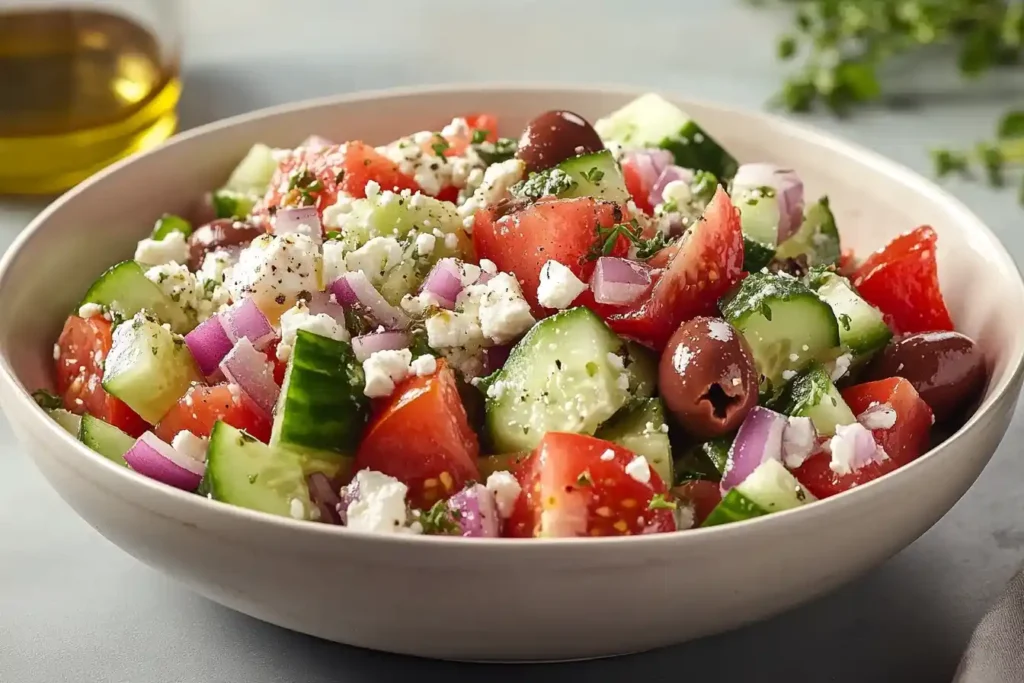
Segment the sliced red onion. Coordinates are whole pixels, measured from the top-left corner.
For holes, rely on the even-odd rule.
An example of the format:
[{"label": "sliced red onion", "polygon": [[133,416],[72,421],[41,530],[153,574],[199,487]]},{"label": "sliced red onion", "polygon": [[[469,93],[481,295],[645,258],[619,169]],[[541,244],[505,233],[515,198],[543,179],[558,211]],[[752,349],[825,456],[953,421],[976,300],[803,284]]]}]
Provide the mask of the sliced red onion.
[{"label": "sliced red onion", "polygon": [[494,538],[499,536],[500,518],[494,496],[486,487],[480,484],[474,484],[454,494],[448,501],[448,506],[456,523],[460,528],[462,536],[467,537]]},{"label": "sliced red onion", "polygon": [[330,285],[330,291],[335,295],[338,302],[347,307],[355,306],[361,308],[377,322],[389,329],[406,329],[411,322],[408,316],[401,310],[390,305],[380,294],[362,271],[348,272]]},{"label": "sliced red onion", "polygon": [[220,364],[220,369],[229,382],[236,384],[262,409],[268,414],[272,413],[281,389],[274,380],[273,366],[265,354],[257,350],[247,338],[241,338]]},{"label": "sliced red onion", "polygon": [[219,316],[215,315],[200,324],[186,335],[184,340],[203,374],[208,377],[217,372],[219,364],[231,349],[233,345],[222,326]]},{"label": "sliced red onion", "polygon": [[353,478],[351,482],[339,490],[339,500],[335,508],[338,513],[339,519],[341,523],[347,525],[348,521],[348,509],[351,504],[360,500],[360,489],[358,483],[358,478]]},{"label": "sliced red onion", "polygon": [[613,257],[600,257],[597,262],[590,284],[596,301],[601,304],[618,305],[628,305],[641,296],[650,287],[651,279],[649,268],[645,265],[628,259]]},{"label": "sliced red onion", "polygon": [[342,522],[339,511],[339,506],[341,499],[334,481],[322,472],[315,472],[307,476],[307,482],[311,500],[320,512],[319,521],[331,524],[341,524]]},{"label": "sliced red onion", "polygon": [[316,207],[311,206],[307,207],[297,207],[278,210],[274,217],[273,231],[275,235],[298,234],[307,236],[317,245],[322,244],[322,225]]},{"label": "sliced red onion", "polygon": [[858,422],[848,425],[837,425],[835,434],[829,442],[829,449],[831,453],[830,470],[840,475],[851,474],[868,464],[885,460],[889,457],[885,452],[875,441],[871,431]]},{"label": "sliced red onion", "polygon": [[322,314],[326,314],[344,327],[346,323],[344,307],[336,301],[332,301],[332,294],[328,292],[322,292],[318,291],[313,293],[312,298],[307,304],[310,314],[315,315]]},{"label": "sliced red onion", "polygon": [[[625,160],[635,168],[640,178],[641,188],[652,188],[664,167],[671,163],[671,154],[663,150],[633,150],[625,153]],[[665,158],[658,153],[667,153],[670,159],[662,165],[656,164],[656,158],[661,162]]]},{"label": "sliced red onion", "polygon": [[740,427],[730,451],[721,484],[723,494],[745,480],[759,465],[770,459],[781,460],[783,435],[787,422],[787,416],[757,405],[749,413]]},{"label": "sliced red onion", "polygon": [[794,170],[767,163],[741,164],[732,182],[732,193],[736,194],[763,187],[770,187],[775,190],[780,215],[777,242],[781,243],[797,231],[802,222],[804,207],[804,188],[802,182]]},{"label": "sliced red onion", "polygon": [[795,469],[799,467],[812,455],[816,448],[816,431],[810,418],[804,417],[789,417],[785,426],[782,439],[783,462],[789,469]]},{"label": "sliced red onion", "polygon": [[436,297],[443,308],[453,309],[457,298],[462,289],[461,269],[456,259],[452,258],[442,258],[434,266],[424,281],[422,291],[428,292]]},{"label": "sliced red onion", "polygon": [[652,207],[662,204],[664,200],[663,194],[666,187],[670,182],[679,181],[690,183],[694,177],[694,172],[690,169],[674,165],[669,165],[663,169],[651,189],[648,200]]},{"label": "sliced red onion", "polygon": [[385,331],[381,332],[373,332],[352,338],[351,343],[356,358],[361,364],[375,352],[387,350],[396,350],[408,348],[410,344],[410,338],[406,333],[399,331]]},{"label": "sliced red onion", "polygon": [[228,338],[233,345],[242,339],[247,339],[256,350],[262,350],[272,341],[276,338],[276,333],[270,322],[251,298],[245,298],[218,315]]},{"label": "sliced red onion", "polygon": [[124,455],[125,460],[134,471],[168,485],[187,491],[194,491],[199,485],[205,470],[206,465],[178,451],[151,432],[147,431],[138,438],[135,443]]},{"label": "sliced red onion", "polygon": [[877,403],[868,407],[864,412],[857,416],[857,421],[869,430],[886,430],[891,428],[895,425],[898,416],[894,408],[888,403]]},{"label": "sliced red onion", "polygon": [[511,352],[513,344],[506,344],[485,348],[483,351],[483,376],[486,376],[503,367]]},{"label": "sliced red onion", "polygon": [[306,138],[298,147],[313,151],[333,146],[337,143],[318,135],[313,134]]}]

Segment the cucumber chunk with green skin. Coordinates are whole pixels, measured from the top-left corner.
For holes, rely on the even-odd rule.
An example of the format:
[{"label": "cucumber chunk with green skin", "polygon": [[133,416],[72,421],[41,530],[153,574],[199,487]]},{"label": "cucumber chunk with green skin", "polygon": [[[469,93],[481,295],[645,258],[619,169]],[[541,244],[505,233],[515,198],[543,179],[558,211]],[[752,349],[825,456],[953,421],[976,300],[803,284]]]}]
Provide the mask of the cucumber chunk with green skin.
[{"label": "cucumber chunk with green skin", "polygon": [[635,399],[644,399],[652,397],[656,393],[658,378],[658,356],[651,350],[641,345],[628,340],[625,345],[626,355],[624,362],[625,369],[629,374],[629,392]]},{"label": "cucumber chunk with green skin", "polygon": [[653,470],[659,475],[666,486],[671,486],[674,480],[671,444],[668,432],[661,429],[665,423],[664,408],[660,398],[650,398],[622,410],[600,428],[594,436],[622,446],[635,454],[644,456]]},{"label": "cucumber chunk with green skin", "polygon": [[674,461],[674,470],[677,484],[696,479],[719,481],[725,471],[729,453],[733,441],[734,435],[725,435],[689,447]]},{"label": "cucumber chunk with green skin", "polygon": [[116,427],[96,417],[87,414],[82,416],[78,438],[87,446],[104,457],[122,466],[128,466],[123,456],[134,444],[136,440]]},{"label": "cucumber chunk with green skin", "polygon": [[773,409],[786,415],[810,418],[817,432],[822,435],[833,436],[838,425],[847,425],[855,422],[856,418],[833,383],[827,370],[820,363],[814,363],[791,380],[785,387],[780,395],[772,404]]},{"label": "cucumber chunk with green skin", "polygon": [[190,222],[179,216],[171,214],[165,214],[156,222],[150,239],[160,241],[164,239],[173,232],[180,232],[186,237],[190,236],[192,232],[192,226]]},{"label": "cucumber chunk with green skin", "polygon": [[770,459],[762,463],[742,482],[734,489],[765,512],[770,513],[795,508],[816,500],[778,460]]},{"label": "cucumber chunk with green skin", "polygon": [[166,295],[158,285],[146,278],[144,268],[138,263],[130,259],[117,264],[106,271],[92,284],[80,304],[96,304],[125,320],[145,309],[162,321],[170,324],[174,331],[183,334],[195,327],[196,321],[179,305]]},{"label": "cucumber chunk with green skin", "polygon": [[629,200],[631,196],[625,185],[625,181],[619,166],[611,152],[606,150],[582,155],[565,160],[556,167],[569,176],[576,183],[574,188],[558,196],[563,198],[592,197],[599,200],[605,200],[623,203]]},{"label": "cucumber chunk with green skin", "polygon": [[272,149],[261,143],[254,144],[232,172],[223,189],[242,194],[256,194],[262,196],[266,191],[277,168],[278,163],[274,158]]},{"label": "cucumber chunk with green skin", "polygon": [[69,433],[77,437],[79,433],[82,417],[62,408],[47,411],[50,417],[62,428]]},{"label": "cucumber chunk with green skin", "polygon": [[215,191],[212,195],[212,202],[216,219],[242,219],[249,215],[260,197],[259,195],[248,194],[225,189]]},{"label": "cucumber chunk with green skin", "polygon": [[111,348],[105,362],[102,386],[107,392],[121,400],[150,424],[156,424],[185,393],[193,382],[201,383],[204,379],[183,339],[175,335],[160,324],[140,313],[119,325],[113,332]]},{"label": "cucumber chunk with green skin", "polygon": [[734,204],[739,209],[741,221],[741,229],[744,236],[758,243],[774,249],[777,244],[780,213],[778,198],[772,188],[765,187],[746,190],[733,197]]},{"label": "cucumber chunk with green skin", "polygon": [[207,467],[200,490],[206,492],[212,499],[238,506],[280,516],[308,520],[314,507],[310,499],[307,481],[307,470],[302,454],[269,446],[240,430],[218,420],[212,430],[207,455]]},{"label": "cucumber chunk with green skin", "polygon": [[811,286],[815,288],[819,297],[831,306],[839,324],[839,334],[842,345],[852,353],[853,359],[852,365],[861,365],[886,346],[892,337],[892,332],[885,322],[881,312],[858,295],[846,278],[832,272],[812,273],[810,278]]},{"label": "cucumber chunk with green skin", "polygon": [[594,434],[599,426],[625,405],[629,397],[628,386],[629,373],[624,370],[620,352],[625,344],[597,315],[585,307],[576,307],[558,313],[536,324],[513,349],[507,362],[496,374],[487,391],[487,428],[493,448],[498,452],[531,451],[548,431]]},{"label": "cucumber chunk with green skin", "polygon": [[752,350],[757,369],[762,376],[760,391],[764,394],[776,394],[791,376],[814,361],[836,353],[839,346],[838,324],[831,308],[803,283],[789,276],[763,273],[751,273],[742,282],[739,288],[722,302],[722,315],[742,333]]},{"label": "cucumber chunk with green skin", "polygon": [[328,338],[303,330],[298,330],[276,408],[270,445],[296,451],[326,461],[336,461],[345,470],[350,467],[369,413],[369,401],[363,394],[365,383],[363,371],[349,343]]},{"label": "cucumber chunk with green skin", "polygon": [[734,176],[738,167],[737,161],[685,113],[658,95],[651,93],[635,99],[607,117],[598,120],[595,124],[595,129],[603,140],[617,143],[628,149],[660,147],[671,151],[675,159],[675,164],[687,168],[710,171],[723,180]]},{"label": "cucumber chunk with green skin", "polygon": [[828,198],[823,196],[819,201],[806,207],[804,220],[797,232],[781,243],[776,252],[776,258],[782,260],[806,256],[808,266],[832,265],[839,261],[841,254],[840,240],[834,217],[830,208]]},{"label": "cucumber chunk with green skin", "polygon": [[743,236],[744,249],[744,260],[743,269],[749,273],[759,271],[770,263],[777,252],[774,247],[756,241],[745,235]]},{"label": "cucumber chunk with green skin", "polygon": [[734,487],[724,497],[703,522],[702,527],[709,527],[743,521],[770,514],[769,512],[743,494]]}]

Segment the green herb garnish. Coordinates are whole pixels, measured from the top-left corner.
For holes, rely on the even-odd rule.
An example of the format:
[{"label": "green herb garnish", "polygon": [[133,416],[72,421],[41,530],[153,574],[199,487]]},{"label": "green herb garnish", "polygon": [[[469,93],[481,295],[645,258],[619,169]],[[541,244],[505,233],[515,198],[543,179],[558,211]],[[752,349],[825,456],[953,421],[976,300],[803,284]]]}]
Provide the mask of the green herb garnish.
[{"label": "green herb garnish", "polygon": [[517,142],[509,138],[500,138],[494,143],[485,141],[478,144],[474,144],[473,147],[480,159],[487,165],[498,163],[513,158],[517,149]]},{"label": "green herb garnish", "polygon": [[487,138],[489,134],[489,131],[481,129],[473,130],[473,132],[471,140],[471,144],[477,145],[486,142]]},{"label": "green herb garnish", "polygon": [[670,510],[674,510],[678,508],[678,504],[674,501],[668,500],[664,494],[657,493],[653,495],[651,500],[648,505],[648,510],[662,510],[666,509]]},{"label": "green herb garnish", "polygon": [[838,321],[843,327],[845,331],[850,331],[851,327],[852,320],[850,315],[843,313],[838,316]]},{"label": "green herb garnish", "polygon": [[444,137],[439,134],[435,134],[434,141],[431,146],[432,149],[435,155],[439,157],[443,157],[450,146],[450,144]]},{"label": "green herb garnish", "polygon": [[55,394],[45,389],[40,389],[35,391],[31,394],[36,403],[45,410],[53,410],[62,408],[63,404],[62,399]]},{"label": "green herb garnish", "polygon": [[439,500],[427,511],[420,512],[416,519],[421,524],[424,534],[433,535],[459,535],[461,530],[452,511],[448,506],[446,500]]},{"label": "green herb garnish", "polygon": [[665,235],[659,231],[650,238],[642,238],[642,229],[636,219],[632,219],[628,222],[616,224],[608,228],[597,227],[597,239],[588,256],[590,260],[609,255],[613,252],[620,237],[624,237],[634,245],[637,257],[641,259],[649,258],[666,245]]},{"label": "green herb garnish", "polygon": [[603,171],[596,167],[593,167],[587,171],[582,174],[584,179],[588,180],[587,181],[595,184],[602,180],[605,175]]},{"label": "green herb garnish", "polygon": [[550,169],[543,171],[531,173],[527,179],[515,184],[509,191],[514,195],[525,199],[536,200],[546,196],[559,196],[574,190],[578,184],[572,177],[559,169]]}]

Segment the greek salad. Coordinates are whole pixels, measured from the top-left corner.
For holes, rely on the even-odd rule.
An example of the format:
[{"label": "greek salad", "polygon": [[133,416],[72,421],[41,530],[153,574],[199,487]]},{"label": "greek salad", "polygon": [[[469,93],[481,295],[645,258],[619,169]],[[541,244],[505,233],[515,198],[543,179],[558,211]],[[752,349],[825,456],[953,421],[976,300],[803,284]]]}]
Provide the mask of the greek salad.
[{"label": "greek salad", "polygon": [[861,260],[844,247],[827,197],[807,197],[798,171],[768,163],[740,163],[685,112],[651,93],[593,123],[570,111],[544,111],[515,138],[500,137],[494,114],[466,115],[379,146],[312,136],[291,150],[254,145],[226,180],[188,216],[164,214],[133,254],[99,276],[67,319],[53,350],[56,389],[34,395],[56,421],[103,457],[169,486],[261,512],[371,532],[479,537],[580,537],[673,532],[740,521],[812,503],[863,484],[913,461],[927,449],[934,422],[962,417],[986,385],[985,362],[974,341],[955,331],[938,285],[934,231],[927,225],[908,231]]}]

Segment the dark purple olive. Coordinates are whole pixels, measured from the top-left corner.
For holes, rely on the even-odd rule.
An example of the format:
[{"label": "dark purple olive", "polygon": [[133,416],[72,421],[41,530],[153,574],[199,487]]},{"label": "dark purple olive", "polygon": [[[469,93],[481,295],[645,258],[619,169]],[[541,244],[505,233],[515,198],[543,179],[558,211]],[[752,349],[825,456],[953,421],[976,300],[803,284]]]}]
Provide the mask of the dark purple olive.
[{"label": "dark purple olive", "polygon": [[604,145],[596,131],[585,119],[570,111],[552,110],[539,115],[528,124],[519,141],[516,157],[524,162],[528,173],[545,170],[553,167],[565,160],[583,154],[597,152],[604,149]]},{"label": "dark purple olive", "polygon": [[738,428],[752,408],[757,405],[759,376],[754,364],[752,353],[746,341],[727,321],[718,318],[698,317],[682,324],[671,337],[661,357],[659,367],[659,382],[660,394],[668,409],[685,430],[698,438],[705,439],[723,435]]},{"label": "dark purple olive", "polygon": [[973,340],[961,333],[941,331],[912,334],[892,341],[870,365],[867,372],[868,379],[881,379],[897,376],[909,381],[932,410],[937,423],[946,420],[971,403],[985,386],[987,375],[984,359]]},{"label": "dark purple olive", "polygon": [[198,228],[189,236],[188,241],[190,251],[189,258],[189,268],[194,271],[199,269],[207,253],[228,247],[244,247],[257,237],[265,233],[266,231],[247,222],[228,219],[217,219]]}]

